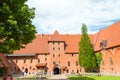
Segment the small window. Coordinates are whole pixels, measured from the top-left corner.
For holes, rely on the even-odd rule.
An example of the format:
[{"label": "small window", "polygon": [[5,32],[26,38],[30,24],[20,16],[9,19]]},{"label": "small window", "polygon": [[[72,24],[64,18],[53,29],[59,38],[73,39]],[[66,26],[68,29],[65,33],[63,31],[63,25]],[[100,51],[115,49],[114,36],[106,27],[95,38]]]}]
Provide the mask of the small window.
[{"label": "small window", "polygon": [[55,54],[53,54],[53,57],[55,57]]},{"label": "small window", "polygon": [[16,67],[14,67],[15,69],[16,71]]},{"label": "small window", "polygon": [[24,59],[24,63],[26,63],[26,59]]},{"label": "small window", "polygon": [[38,63],[40,63],[40,59],[38,59]]},{"label": "small window", "polygon": [[53,65],[57,64],[55,63],[57,62],[53,61]]},{"label": "small window", "polygon": [[60,47],[57,49],[60,50]]},{"label": "small window", "polygon": [[79,70],[77,70],[77,73],[79,73]]},{"label": "small window", "polygon": [[68,61],[68,66],[70,66],[70,61]]},{"label": "small window", "polygon": [[47,56],[47,54],[44,55]]},{"label": "small window", "polygon": [[33,60],[31,58],[31,64]]},{"label": "small window", "polygon": [[58,54],[58,57],[60,57],[60,54]]},{"label": "small window", "polygon": [[78,66],[78,61],[76,61],[76,66]]},{"label": "small window", "polygon": [[67,73],[69,73],[69,69],[67,69]]},{"label": "small window", "polygon": [[53,44],[54,46],[54,41]]},{"label": "small window", "polygon": [[22,70],[24,70],[24,67],[22,67]]},{"label": "small window", "polygon": [[16,63],[18,63],[18,60],[16,60]]},{"label": "small window", "polygon": [[72,58],[74,55],[75,54],[72,54]]},{"label": "small window", "polygon": [[29,68],[31,71],[31,66]]},{"label": "small window", "polygon": [[55,50],[54,46],[53,49],[54,50]]},{"label": "small window", "polygon": [[110,64],[113,65],[113,61],[111,57],[109,57]]},{"label": "small window", "polygon": [[48,58],[45,58],[45,62],[47,59]]},{"label": "small window", "polygon": [[58,42],[58,45],[60,45],[60,42]]},{"label": "small window", "polygon": [[82,71],[81,67],[80,69],[80,73]]}]

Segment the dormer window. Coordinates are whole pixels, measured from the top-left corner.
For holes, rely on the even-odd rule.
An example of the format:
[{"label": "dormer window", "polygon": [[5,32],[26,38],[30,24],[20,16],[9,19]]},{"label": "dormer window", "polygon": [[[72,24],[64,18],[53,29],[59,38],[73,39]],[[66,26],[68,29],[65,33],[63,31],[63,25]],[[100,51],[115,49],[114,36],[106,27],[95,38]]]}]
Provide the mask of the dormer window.
[{"label": "dormer window", "polygon": [[102,49],[106,47],[107,45],[107,40],[102,40],[100,43],[100,48]]}]

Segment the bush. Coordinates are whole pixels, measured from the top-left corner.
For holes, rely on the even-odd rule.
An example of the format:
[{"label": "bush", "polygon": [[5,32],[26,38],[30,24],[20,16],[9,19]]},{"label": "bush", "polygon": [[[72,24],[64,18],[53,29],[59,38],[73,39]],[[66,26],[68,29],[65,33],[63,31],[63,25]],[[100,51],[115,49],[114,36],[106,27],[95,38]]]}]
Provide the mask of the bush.
[{"label": "bush", "polygon": [[6,67],[1,67],[0,70],[0,76],[3,76],[6,70]]}]

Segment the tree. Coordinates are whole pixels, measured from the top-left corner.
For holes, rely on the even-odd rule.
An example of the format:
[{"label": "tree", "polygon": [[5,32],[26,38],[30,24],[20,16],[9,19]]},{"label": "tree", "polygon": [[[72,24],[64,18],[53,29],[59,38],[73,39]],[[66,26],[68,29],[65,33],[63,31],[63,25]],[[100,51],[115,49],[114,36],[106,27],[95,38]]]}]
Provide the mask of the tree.
[{"label": "tree", "polygon": [[100,52],[98,52],[94,55],[96,55],[96,68],[98,69],[98,73],[100,70],[100,63],[102,59],[102,53]]},{"label": "tree", "polygon": [[87,33],[87,28],[85,24],[82,24],[81,32],[82,30],[81,37],[79,43],[79,55],[78,62],[79,60],[79,65],[85,69],[85,71],[88,71],[86,72],[93,70],[96,66],[96,60],[94,52],[94,50],[90,41],[89,37]]},{"label": "tree", "polygon": [[15,50],[20,50],[18,49],[25,47],[23,46],[29,43],[35,38],[35,34],[36,32],[35,27],[32,23],[32,19],[33,19],[35,14],[34,11],[36,9],[32,8],[31,9],[24,3],[28,0],[0,0],[0,52],[3,53],[11,53]]}]

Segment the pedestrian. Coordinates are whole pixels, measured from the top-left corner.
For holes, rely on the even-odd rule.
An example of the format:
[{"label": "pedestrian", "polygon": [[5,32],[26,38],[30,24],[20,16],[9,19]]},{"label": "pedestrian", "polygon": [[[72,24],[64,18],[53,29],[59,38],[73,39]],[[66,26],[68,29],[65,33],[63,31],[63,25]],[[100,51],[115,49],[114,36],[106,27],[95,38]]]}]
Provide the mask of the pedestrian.
[{"label": "pedestrian", "polygon": [[13,78],[11,74],[10,76],[10,80],[13,80]]},{"label": "pedestrian", "polygon": [[5,74],[2,78],[2,80],[7,80],[7,76]]},{"label": "pedestrian", "polygon": [[22,74],[24,77],[24,70],[22,70]]},{"label": "pedestrian", "polygon": [[37,71],[36,76],[36,80],[39,80],[39,73]]}]

